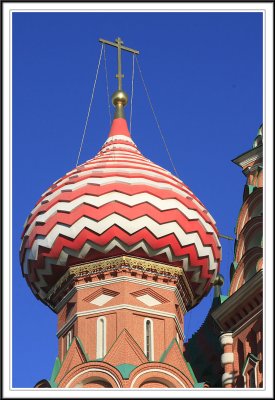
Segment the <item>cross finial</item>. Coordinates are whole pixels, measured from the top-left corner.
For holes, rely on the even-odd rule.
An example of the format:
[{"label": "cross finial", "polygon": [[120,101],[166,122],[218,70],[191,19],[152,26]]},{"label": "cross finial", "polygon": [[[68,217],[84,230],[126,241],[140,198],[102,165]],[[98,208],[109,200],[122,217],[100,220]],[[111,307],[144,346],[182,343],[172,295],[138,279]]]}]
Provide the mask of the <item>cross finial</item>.
[{"label": "cross finial", "polygon": [[119,36],[116,40],[115,38],[115,42],[111,42],[103,39],[99,39],[99,41],[105,44],[111,45],[112,46],[117,47],[118,53],[118,74],[117,72],[116,77],[118,80],[118,90],[121,91],[122,89],[122,78],[124,78],[124,76],[122,73],[122,67],[121,50],[124,50],[130,52],[134,54],[139,54],[139,51],[123,46],[124,43],[120,37]]},{"label": "cross finial", "polygon": [[119,38],[115,39],[116,40],[114,41],[120,45],[121,43],[121,45],[125,43],[120,39],[122,38],[118,37]]},{"label": "cross finial", "polygon": [[118,53],[118,74],[116,76],[118,79],[118,90],[122,90],[122,78],[124,78],[124,75],[122,73],[122,65],[121,54],[121,50],[123,42],[119,36],[115,41],[117,43]]}]

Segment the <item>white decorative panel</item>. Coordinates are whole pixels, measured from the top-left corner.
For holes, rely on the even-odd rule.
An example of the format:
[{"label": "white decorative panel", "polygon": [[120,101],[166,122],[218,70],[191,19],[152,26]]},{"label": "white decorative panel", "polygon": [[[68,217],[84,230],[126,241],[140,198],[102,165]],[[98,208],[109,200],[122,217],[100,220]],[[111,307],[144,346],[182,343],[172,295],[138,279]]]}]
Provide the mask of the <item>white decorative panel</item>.
[{"label": "white decorative panel", "polygon": [[94,304],[96,305],[101,306],[105,304],[113,298],[114,297],[109,295],[103,294],[100,295],[89,303]]},{"label": "white decorative panel", "polygon": [[139,300],[148,306],[155,306],[161,304],[161,302],[160,302],[153,297],[147,294],[137,297],[138,301]]}]

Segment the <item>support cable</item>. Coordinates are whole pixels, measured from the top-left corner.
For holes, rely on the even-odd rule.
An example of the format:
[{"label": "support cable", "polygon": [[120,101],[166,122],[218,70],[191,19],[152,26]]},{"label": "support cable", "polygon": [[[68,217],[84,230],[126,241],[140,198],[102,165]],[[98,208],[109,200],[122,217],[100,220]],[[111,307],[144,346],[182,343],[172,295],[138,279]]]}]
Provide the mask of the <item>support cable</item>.
[{"label": "support cable", "polygon": [[176,176],[179,178],[179,176],[176,169],[174,164],[170,153],[163,134],[159,123],[155,112],[149,95],[145,82],[143,77],[139,63],[137,57],[134,55],[140,74],[145,91],[151,108],[152,112],[159,130],[165,148]]},{"label": "support cable", "polygon": [[103,49],[103,45],[102,43],[100,55],[97,68],[96,75],[93,87],[92,93],[87,115],[84,129],[82,137],[82,139],[78,155],[76,164],[76,168],[78,166],[79,158],[81,153],[84,140],[86,132],[88,122],[90,114],[92,104],[94,96],[95,89],[97,81],[98,74],[102,56]]},{"label": "support cable", "polygon": [[111,125],[111,117],[110,96],[109,92],[108,77],[107,68],[106,57],[105,44],[103,44],[104,48],[104,63],[105,69],[106,85],[107,95],[108,107],[109,117],[110,123],[110,127]]},{"label": "support cable", "polygon": [[132,117],[133,103],[134,87],[134,68],[135,62],[134,64],[135,59],[135,55],[133,54],[132,72],[132,77],[131,94],[130,111],[130,133],[132,133]]}]

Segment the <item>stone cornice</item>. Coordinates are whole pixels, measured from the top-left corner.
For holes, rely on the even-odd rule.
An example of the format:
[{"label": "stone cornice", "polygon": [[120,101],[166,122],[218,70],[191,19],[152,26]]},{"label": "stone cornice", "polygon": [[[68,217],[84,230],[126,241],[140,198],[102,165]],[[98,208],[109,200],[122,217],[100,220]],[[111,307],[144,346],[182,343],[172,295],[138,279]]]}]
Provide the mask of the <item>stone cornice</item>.
[{"label": "stone cornice", "polygon": [[262,153],[262,145],[259,146],[248,151],[244,153],[232,160],[232,162],[244,168],[252,161],[256,161],[258,159],[262,158],[263,154]]},{"label": "stone cornice", "polygon": [[63,293],[63,298],[68,292],[68,288],[73,285],[75,280],[81,278],[86,278],[89,276],[102,274],[123,269],[132,270],[138,270],[145,273],[150,273],[159,277],[170,278],[175,278],[179,282],[180,286],[184,286],[184,291],[188,298],[188,302],[192,307],[194,304],[194,298],[193,294],[182,268],[173,266],[150,260],[134,257],[124,256],[120,256],[77,265],[71,266],[65,274],[59,279],[46,296],[45,302],[53,309],[60,300],[56,302],[56,297]]},{"label": "stone cornice", "polygon": [[259,310],[255,312],[256,311],[254,311],[252,316],[243,323],[236,328],[233,333],[233,337],[237,336],[241,331],[242,331],[249,325],[255,321],[262,316],[263,311],[261,307],[259,307]]},{"label": "stone cornice", "polygon": [[[235,324],[230,321],[231,316],[236,313],[240,311],[240,305],[246,306],[247,301],[254,298],[260,293],[263,287],[263,281],[262,277],[264,271],[260,270],[249,280],[242,286],[223,303],[216,309],[211,314],[214,319],[223,331],[227,331],[229,330],[233,331],[237,329],[244,324],[246,320],[250,318],[256,313],[262,310],[262,304],[256,307],[246,316],[242,318],[237,322]],[[230,328],[227,326],[230,325]]]}]

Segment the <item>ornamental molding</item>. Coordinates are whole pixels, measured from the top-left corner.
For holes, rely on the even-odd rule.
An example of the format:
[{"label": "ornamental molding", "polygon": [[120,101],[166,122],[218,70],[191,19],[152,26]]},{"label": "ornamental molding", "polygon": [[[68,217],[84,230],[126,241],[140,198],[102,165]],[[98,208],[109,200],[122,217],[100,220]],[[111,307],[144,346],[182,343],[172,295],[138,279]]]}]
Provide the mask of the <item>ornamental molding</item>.
[{"label": "ornamental molding", "polygon": [[92,372],[92,373],[96,372],[100,372],[110,376],[112,377],[117,385],[118,389],[122,387],[117,378],[114,374],[107,370],[102,368],[87,368],[89,369],[85,369],[85,370],[78,373],[66,384],[65,388],[70,388],[74,381],[75,382],[81,376],[87,373]]},{"label": "ornamental molding", "polygon": [[139,377],[148,374],[151,378],[152,376],[151,372],[156,373],[160,373],[174,378],[181,386],[181,387],[186,388],[186,387],[183,381],[182,381],[174,374],[169,371],[163,369],[157,368],[153,368],[151,369],[146,369],[146,370],[141,372],[137,375],[136,375],[131,384],[131,389],[134,388],[135,383],[138,379]]},{"label": "ornamental molding", "polygon": [[259,318],[263,311],[261,309],[252,316],[240,326],[233,332],[233,337],[235,337],[248,326],[253,322]]},{"label": "ornamental molding", "polygon": [[259,147],[252,149],[244,153],[238,157],[231,161],[243,168],[251,162],[255,161],[263,157],[262,148],[262,146],[259,146]]},{"label": "ornamental molding", "polygon": [[184,303],[177,287],[151,281],[147,281],[142,279],[128,276],[113,277],[115,278],[105,279],[104,281],[88,282],[87,283],[78,285],[72,288],[55,307],[54,310],[57,314],[62,308],[77,291],[83,290],[89,288],[95,288],[99,286],[104,286],[116,283],[123,282],[129,282],[137,284],[143,286],[143,288],[149,286],[149,287],[158,288],[174,292],[180,307],[184,315],[187,311]]},{"label": "ornamental molding", "polygon": [[[230,318],[236,311],[240,311],[240,304],[244,305],[251,297],[251,293],[253,297],[258,295],[263,287],[263,270],[260,270],[250,279],[235,292],[229,297],[216,309],[211,314],[214,319],[223,330],[229,330],[223,326],[228,322],[230,322]],[[262,304],[261,304],[253,310],[251,312],[246,318],[251,316],[251,313],[255,314],[262,309]],[[232,328],[231,330],[238,328],[238,321]]]},{"label": "ornamental molding", "polygon": [[159,276],[179,279],[183,279],[186,290],[193,306],[194,304],[194,298],[193,294],[182,268],[173,266],[158,262],[135,257],[123,256],[111,258],[102,260],[80,264],[70,267],[65,273],[50,290],[45,298],[45,302],[52,308],[52,302],[54,295],[62,290],[63,287],[67,286],[75,279],[96,274],[102,274],[109,271],[118,271],[124,268],[131,270],[138,270],[155,274]]}]

